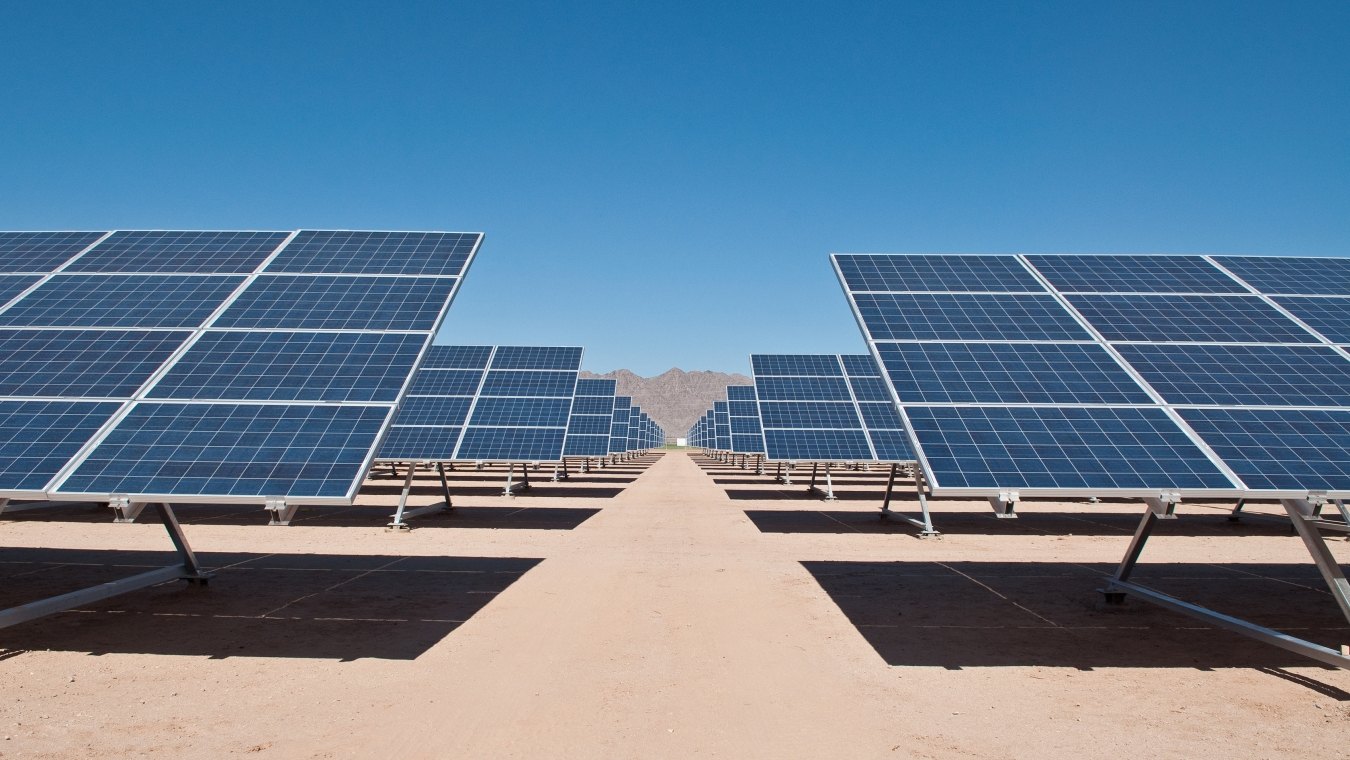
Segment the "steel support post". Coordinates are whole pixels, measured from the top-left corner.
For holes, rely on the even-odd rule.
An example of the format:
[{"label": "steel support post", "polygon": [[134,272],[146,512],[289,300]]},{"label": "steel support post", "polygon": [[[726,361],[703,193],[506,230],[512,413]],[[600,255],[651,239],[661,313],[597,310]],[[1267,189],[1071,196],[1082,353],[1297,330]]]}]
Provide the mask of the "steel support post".
[{"label": "steel support post", "polygon": [[1231,522],[1239,522],[1245,503],[1245,499],[1239,499],[1230,513],[1227,519]]}]

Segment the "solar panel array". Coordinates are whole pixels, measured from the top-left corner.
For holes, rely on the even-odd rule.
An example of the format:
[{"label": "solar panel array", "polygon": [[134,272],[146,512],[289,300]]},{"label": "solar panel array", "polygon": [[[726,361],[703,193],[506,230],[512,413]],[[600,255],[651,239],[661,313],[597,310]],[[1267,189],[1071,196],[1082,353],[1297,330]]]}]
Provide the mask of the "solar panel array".
[{"label": "solar panel array", "polygon": [[906,462],[914,459],[901,421],[874,361],[867,355],[751,355],[751,362],[767,460],[776,461],[855,461]]},{"label": "solar panel array", "polygon": [[563,451],[564,456],[591,457],[596,456],[603,457],[610,453],[610,443],[615,405],[616,380],[611,379],[578,379]]},{"label": "solar panel array", "polygon": [[379,454],[379,459],[395,461],[475,461],[522,462],[561,460],[577,387],[582,348],[574,347],[468,346],[433,346],[413,381]]},{"label": "solar panel array", "polygon": [[754,385],[728,385],[727,390],[727,403],[730,433],[730,452],[742,454],[764,454],[764,443]]},{"label": "solar panel array", "polygon": [[715,448],[721,451],[732,451],[732,443],[729,409],[728,401],[715,401],[713,405]]},{"label": "solar panel array", "polygon": [[1161,491],[1278,496],[1350,494],[1350,337],[1337,326],[1350,323],[1350,262],[1340,259],[1263,257],[1030,255],[1026,256],[836,255],[833,260],[869,342],[882,361],[935,491],[1156,494]]},{"label": "solar panel array", "polygon": [[136,501],[261,501],[281,498],[297,503],[350,502],[397,403],[482,240],[479,233],[304,231],[293,232],[151,231],[0,233],[0,496],[97,500],[126,497]]},{"label": "solar panel array", "polygon": [[614,403],[613,421],[611,427],[611,435],[609,449],[610,454],[620,454],[629,452],[629,424],[631,416],[632,399],[628,396],[616,396]]}]

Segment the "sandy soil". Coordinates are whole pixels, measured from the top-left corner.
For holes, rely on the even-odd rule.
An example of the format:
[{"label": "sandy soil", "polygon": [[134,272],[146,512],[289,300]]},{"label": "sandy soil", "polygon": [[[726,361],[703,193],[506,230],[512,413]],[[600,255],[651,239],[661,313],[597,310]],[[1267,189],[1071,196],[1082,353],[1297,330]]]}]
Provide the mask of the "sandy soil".
[{"label": "sandy soil", "polygon": [[[383,530],[398,489],[393,478],[373,479],[356,508],[303,510],[292,527],[267,527],[261,510],[187,505],[178,512],[201,559],[220,572],[206,590],[175,582],[0,632],[0,757],[736,757],[1345,757],[1350,736],[1350,675],[1135,601],[1106,609],[1094,591],[1119,559],[1142,510],[1137,504],[1025,505],[1018,520],[994,520],[987,506],[939,502],[935,511],[942,538],[921,540],[910,527],[877,519],[880,473],[839,473],[840,500],[826,503],[736,467],[675,451],[505,498],[486,473],[454,472],[455,512],[421,517],[411,533]],[[1350,641],[1350,632],[1285,522],[1261,515],[1230,523],[1219,505],[1190,505],[1149,544],[1139,578],[1180,596],[1330,644]],[[107,510],[78,506],[20,512],[0,519],[0,607],[17,604],[166,564],[167,539],[148,513],[137,525],[110,525]],[[421,478],[413,503],[434,504],[438,490]],[[1334,541],[1336,555],[1350,562],[1350,545]]]}]

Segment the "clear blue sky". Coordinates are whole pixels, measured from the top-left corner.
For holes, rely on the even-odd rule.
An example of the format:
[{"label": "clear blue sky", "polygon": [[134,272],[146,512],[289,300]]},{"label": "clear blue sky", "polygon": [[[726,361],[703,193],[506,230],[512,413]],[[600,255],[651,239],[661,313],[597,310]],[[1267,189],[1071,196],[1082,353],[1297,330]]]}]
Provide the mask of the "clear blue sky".
[{"label": "clear blue sky", "polygon": [[670,367],[747,371],[749,352],[861,352],[863,343],[827,262],[829,251],[1092,252],[1211,252],[1350,255],[1350,3],[1091,3],[661,4],[317,3],[11,3],[0,26],[0,229],[213,228],[346,228],[482,230],[488,238],[440,337],[443,342],[584,345],[587,368],[655,374]]}]

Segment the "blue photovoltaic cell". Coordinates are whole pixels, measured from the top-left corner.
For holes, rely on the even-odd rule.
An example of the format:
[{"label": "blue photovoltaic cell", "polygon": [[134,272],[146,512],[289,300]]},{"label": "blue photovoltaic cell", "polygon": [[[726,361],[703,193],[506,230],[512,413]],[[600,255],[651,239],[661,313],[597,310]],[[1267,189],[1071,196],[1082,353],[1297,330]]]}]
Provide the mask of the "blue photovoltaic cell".
[{"label": "blue photovoltaic cell", "polygon": [[1350,343],[1350,298],[1314,297],[1309,298],[1287,297],[1272,299],[1331,341],[1340,344]]},{"label": "blue photovoltaic cell", "polygon": [[567,427],[571,398],[504,398],[483,396],[478,399],[473,409],[470,425],[477,426],[520,426]]},{"label": "blue photovoltaic cell", "polygon": [[579,435],[569,431],[566,440],[563,455],[582,457],[603,456],[609,453],[609,445],[610,439],[608,433],[595,435]]},{"label": "blue photovoltaic cell", "polygon": [[1108,341],[1179,342],[1247,342],[1316,343],[1316,338],[1286,316],[1257,296],[1078,295],[1069,297],[1070,302]]},{"label": "blue photovoltaic cell", "polygon": [[861,402],[868,401],[891,401],[891,395],[882,377],[857,377],[849,376],[849,383],[857,400]]},{"label": "blue photovoltaic cell", "polygon": [[487,427],[471,427],[466,430],[456,458],[467,461],[480,460],[550,461],[558,459],[564,443],[564,430],[559,428]]},{"label": "blue photovoltaic cell", "polygon": [[852,399],[845,378],[809,377],[757,377],[756,382],[757,395],[761,401],[847,401]]},{"label": "blue photovoltaic cell", "polygon": [[488,372],[481,394],[485,396],[550,396],[571,398],[574,394],[574,390],[577,377],[576,372],[540,371],[515,371],[493,370]]},{"label": "blue photovoltaic cell", "polygon": [[744,434],[757,434],[761,432],[761,426],[758,416],[748,417],[731,416],[730,423],[731,432],[733,436]]},{"label": "blue photovoltaic cell", "polygon": [[851,378],[873,377],[880,378],[882,373],[871,355],[864,354],[862,355],[844,355],[840,356],[847,374]]},{"label": "blue photovoltaic cell", "polygon": [[892,403],[860,403],[859,408],[863,417],[864,425],[869,431],[877,429],[893,429],[904,430],[904,424]]},{"label": "blue photovoltaic cell", "polygon": [[1033,403],[1150,404],[1152,399],[1102,346],[1090,344],[877,343],[878,350],[902,403]]},{"label": "blue photovoltaic cell", "polygon": [[0,277],[0,307],[5,304],[28,288],[37,283],[42,277],[37,275],[5,275]]},{"label": "blue photovoltaic cell", "polygon": [[905,407],[933,474],[936,488],[1041,488],[1094,490],[1111,489],[1190,488],[1232,489],[1232,484],[1164,412],[1156,408],[944,407]]},{"label": "blue photovoltaic cell", "polygon": [[1100,255],[1028,255],[1027,259],[1052,285],[1062,292],[1219,293],[1246,293],[1244,287],[1200,256]]},{"label": "blue photovoltaic cell", "polygon": [[248,273],[255,270],[290,234],[285,232],[194,231],[119,231],[96,246],[65,270],[73,272],[167,272],[190,273]]},{"label": "blue photovoltaic cell", "polygon": [[393,424],[453,426],[462,426],[467,419],[472,399],[468,397],[447,398],[439,397],[406,396],[401,403]]},{"label": "blue photovoltaic cell", "polygon": [[761,418],[765,428],[862,428],[855,405],[850,402],[800,402],[771,402],[761,404]]},{"label": "blue photovoltaic cell", "polygon": [[380,459],[395,460],[416,460],[445,461],[452,460],[461,432],[461,427],[422,427],[396,425],[390,428],[389,433],[380,447],[378,455]]},{"label": "blue photovoltaic cell", "polygon": [[353,492],[364,472],[363,466],[390,411],[382,406],[200,404],[139,403],[55,492],[64,494],[107,493],[135,495],[192,494],[241,497],[344,498]]},{"label": "blue photovoltaic cell", "polygon": [[1253,287],[1265,294],[1300,295],[1350,295],[1350,258],[1220,256],[1215,258],[1220,265],[1236,274]]},{"label": "blue photovoltaic cell", "polygon": [[756,397],[753,385],[729,385],[727,388],[728,401],[734,404],[738,402],[754,401]]},{"label": "blue photovoltaic cell", "polygon": [[322,401],[395,401],[411,372],[427,337],[419,334],[208,332],[190,348],[148,394],[153,398],[186,399]]},{"label": "blue photovoltaic cell", "polygon": [[608,416],[590,415],[575,415],[570,418],[568,426],[568,435],[609,435],[612,423]]},{"label": "blue photovoltaic cell", "polygon": [[580,366],[582,351],[581,347],[537,347],[503,346],[498,348],[492,359],[491,368],[497,370],[577,370]]},{"label": "blue photovoltaic cell", "polygon": [[1181,409],[1180,414],[1238,475],[1248,487],[1256,490],[1335,491],[1350,491],[1350,410],[1222,409]]},{"label": "blue photovoltaic cell", "polygon": [[1193,405],[1258,406],[1350,406],[1350,363],[1329,347],[1289,346],[1179,345],[1122,345],[1117,348],[1127,360],[1168,403]]},{"label": "blue photovoltaic cell", "polygon": [[486,369],[493,346],[461,346],[433,345],[428,349],[420,369],[437,368],[464,369]]},{"label": "blue photovoltaic cell", "polygon": [[242,277],[163,275],[62,275],[55,276],[0,314],[0,325],[13,326],[184,328],[197,328],[216,310],[243,281]]},{"label": "blue photovoltaic cell", "polygon": [[0,272],[51,272],[104,235],[104,232],[55,231],[51,232],[0,232]]},{"label": "blue photovoltaic cell", "polygon": [[427,275],[461,275],[471,253],[481,237],[479,233],[335,231],[301,231],[267,268],[270,272]]},{"label": "blue photovoltaic cell", "polygon": [[859,294],[854,297],[862,319],[874,340],[1091,340],[1091,336],[1052,295],[919,294]]},{"label": "blue photovoltaic cell", "polygon": [[606,420],[610,419],[613,409],[613,396],[586,396],[578,395],[573,399],[572,415],[603,415]]},{"label": "blue photovoltaic cell", "polygon": [[832,355],[756,355],[751,356],[752,371],[756,377],[785,375],[786,376],[822,376],[835,377],[842,376],[842,370],[836,357]]},{"label": "blue photovoltaic cell", "polygon": [[754,401],[730,401],[728,404],[728,413],[734,417],[758,417],[758,404]]},{"label": "blue photovoltaic cell", "polygon": [[855,460],[871,461],[873,456],[862,430],[787,430],[766,428],[764,434],[767,457],[773,460],[800,460],[804,461]]},{"label": "blue photovoltaic cell", "polygon": [[0,330],[0,396],[131,397],[189,336],[190,332],[74,330]]},{"label": "blue photovoltaic cell", "polygon": [[0,491],[40,491],[94,435],[121,406],[118,402],[95,403],[68,401],[0,401]]},{"label": "blue photovoltaic cell", "polygon": [[757,434],[741,434],[733,432],[731,439],[731,451],[738,453],[753,454],[762,453],[764,450],[763,438]]},{"label": "blue photovoltaic cell", "polygon": [[398,278],[265,275],[252,282],[221,316],[213,326],[225,328],[264,328],[374,330],[432,330],[445,307],[456,282],[453,278]]},{"label": "blue photovoltaic cell", "polygon": [[[611,379],[580,378],[577,383],[576,390],[576,396],[606,397],[611,399],[615,395],[616,381]],[[605,409],[607,414],[612,409]]]},{"label": "blue photovoltaic cell", "polygon": [[848,287],[855,292],[900,291],[1025,291],[1038,292],[1046,290],[1021,264],[1015,257],[1006,255],[899,255],[835,254],[835,259]]},{"label": "blue photovoltaic cell", "polygon": [[476,394],[484,375],[483,370],[438,370],[432,371],[418,370],[408,391],[408,395],[445,396],[472,396]]},{"label": "blue photovoltaic cell", "polygon": [[869,428],[868,433],[876,453],[876,460],[882,462],[911,462],[916,460],[905,431],[901,429],[873,429]]}]

